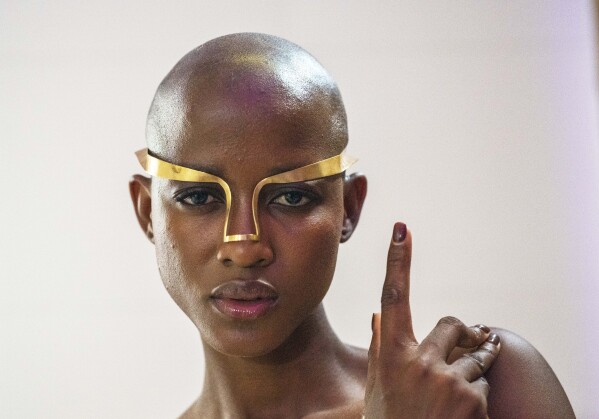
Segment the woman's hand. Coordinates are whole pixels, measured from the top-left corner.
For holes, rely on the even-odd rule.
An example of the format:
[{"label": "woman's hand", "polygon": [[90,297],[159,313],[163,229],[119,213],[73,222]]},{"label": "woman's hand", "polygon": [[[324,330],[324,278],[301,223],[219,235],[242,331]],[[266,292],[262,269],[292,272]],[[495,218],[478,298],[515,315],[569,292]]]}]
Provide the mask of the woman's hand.
[{"label": "woman's hand", "polygon": [[[499,351],[499,338],[485,326],[467,327],[457,319],[450,317],[442,318],[422,343],[418,343],[413,333],[409,300],[411,249],[411,235],[404,224],[398,223],[394,226],[393,239],[389,249],[387,271],[381,299],[381,314],[373,316],[373,336],[369,352],[368,375],[365,402],[365,415],[366,419],[385,418],[487,418],[487,399],[490,387],[482,374],[491,366]],[[448,359],[455,347],[476,349],[449,363]]]}]

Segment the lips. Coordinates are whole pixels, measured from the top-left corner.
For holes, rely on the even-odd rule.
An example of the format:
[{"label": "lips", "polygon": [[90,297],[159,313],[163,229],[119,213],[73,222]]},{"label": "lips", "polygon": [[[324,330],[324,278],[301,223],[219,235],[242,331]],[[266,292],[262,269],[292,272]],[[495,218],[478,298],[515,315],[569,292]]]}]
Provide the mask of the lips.
[{"label": "lips", "polygon": [[215,288],[210,295],[210,300],[216,309],[224,315],[235,319],[248,320],[256,319],[265,315],[274,308],[278,299],[278,294],[275,288],[269,282],[261,280],[234,280],[223,284]]}]

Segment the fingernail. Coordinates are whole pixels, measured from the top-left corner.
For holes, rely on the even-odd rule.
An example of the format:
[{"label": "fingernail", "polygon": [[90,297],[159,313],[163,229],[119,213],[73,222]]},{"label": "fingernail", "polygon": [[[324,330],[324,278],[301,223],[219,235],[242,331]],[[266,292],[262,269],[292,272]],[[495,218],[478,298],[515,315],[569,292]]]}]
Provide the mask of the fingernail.
[{"label": "fingernail", "polygon": [[497,334],[494,333],[490,334],[486,341],[489,342],[495,345],[498,345],[500,341],[500,337]]},{"label": "fingernail", "polygon": [[375,319],[375,313],[372,314],[371,327],[371,331],[373,331],[374,333]]},{"label": "fingernail", "polygon": [[397,222],[394,226],[393,233],[393,242],[397,244],[401,243],[405,240],[407,232],[407,228],[405,224],[401,222]]},{"label": "fingernail", "polygon": [[484,333],[488,333],[490,332],[490,328],[485,325],[481,324],[479,324],[474,327],[476,327],[483,331]]}]

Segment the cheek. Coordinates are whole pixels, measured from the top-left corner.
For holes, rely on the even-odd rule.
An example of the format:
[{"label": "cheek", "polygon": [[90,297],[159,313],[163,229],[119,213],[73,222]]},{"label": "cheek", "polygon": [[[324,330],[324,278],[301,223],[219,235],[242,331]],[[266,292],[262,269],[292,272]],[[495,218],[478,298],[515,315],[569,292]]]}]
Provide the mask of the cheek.
[{"label": "cheek", "polygon": [[153,219],[155,248],[158,267],[161,278],[166,289],[176,303],[185,311],[184,296],[189,293],[189,285],[184,281],[185,275],[185,265],[182,263],[185,259],[183,250],[187,246],[172,232],[177,230],[176,226],[168,212],[162,207],[159,211],[153,212]]},{"label": "cheek", "polygon": [[311,275],[307,278],[315,288],[320,288],[324,296],[330,285],[335,270],[340,237],[341,221],[337,221],[337,217],[331,217],[326,224],[320,223],[315,227],[315,232],[311,238],[311,244],[305,246],[304,251],[309,253],[304,260],[310,261],[308,267],[311,269]]},{"label": "cheek", "polygon": [[298,222],[282,227],[278,234],[286,240],[279,240],[277,259],[287,265],[286,270],[291,273],[292,279],[288,285],[293,286],[292,296],[303,304],[297,304],[298,308],[312,309],[321,302],[329,288],[335,269],[343,219],[343,205],[337,202],[335,205],[324,207]]},{"label": "cheek", "polygon": [[[197,301],[200,293],[199,286],[202,277],[206,275],[205,268],[209,265],[208,261],[214,254],[215,249],[213,236],[220,236],[218,231],[213,232],[206,225],[198,226],[198,220],[183,214],[171,204],[160,197],[152,200],[158,204],[152,207],[152,219],[156,254],[158,267],[163,284],[170,295],[183,311],[193,320],[197,315],[196,311],[198,307]],[[219,233],[222,235],[222,225]]]}]

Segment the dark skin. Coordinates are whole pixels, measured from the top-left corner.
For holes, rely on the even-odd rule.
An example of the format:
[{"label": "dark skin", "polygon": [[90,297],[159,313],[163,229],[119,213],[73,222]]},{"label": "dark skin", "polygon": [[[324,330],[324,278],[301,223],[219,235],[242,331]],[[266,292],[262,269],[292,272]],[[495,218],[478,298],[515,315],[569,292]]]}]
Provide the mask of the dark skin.
[{"label": "dark skin", "polygon": [[[293,185],[268,185],[259,196],[260,241],[223,242],[224,202],[214,186],[135,175],[129,187],[140,226],[156,248],[158,265],[166,290],[199,330],[205,353],[205,381],[202,393],[181,417],[273,417],[360,417],[364,411],[367,417],[466,417],[574,417],[569,402],[553,372],[529,343],[507,331],[495,330],[502,343],[485,327],[467,327],[455,318],[444,318],[420,344],[413,337],[409,301],[411,233],[397,224],[391,244],[381,312],[373,321],[373,338],[369,352],[343,344],[330,327],[322,303],[334,273],[338,244],[349,239],[357,225],[366,193],[366,177],[339,175]],[[158,158],[221,176],[230,184],[233,197],[229,231],[243,233],[252,232],[251,194],[256,183],[267,176],[313,163],[341,152],[347,144],[347,130],[342,101],[334,81],[303,49],[278,38],[254,34],[240,34],[216,39],[186,55],[161,84],[150,110],[147,134],[149,148]],[[252,281],[265,279],[278,290],[276,308],[259,318],[249,320],[227,317],[213,308],[211,290],[232,280]]]}]

